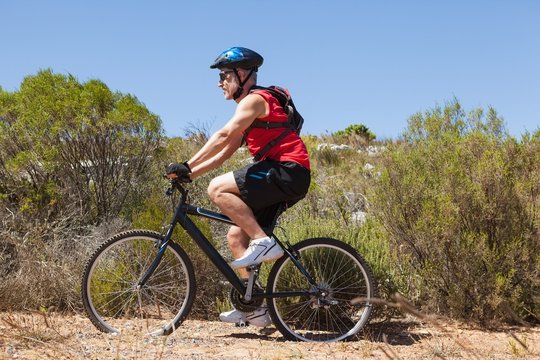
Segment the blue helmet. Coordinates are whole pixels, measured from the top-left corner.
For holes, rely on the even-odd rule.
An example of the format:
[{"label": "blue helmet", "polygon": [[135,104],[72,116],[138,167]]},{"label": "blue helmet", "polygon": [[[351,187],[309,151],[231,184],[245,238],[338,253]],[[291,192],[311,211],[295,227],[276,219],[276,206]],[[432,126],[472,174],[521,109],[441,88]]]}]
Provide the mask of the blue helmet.
[{"label": "blue helmet", "polygon": [[220,69],[225,67],[234,69],[238,68],[245,69],[253,69],[256,71],[258,67],[262,65],[264,60],[262,56],[254,51],[246,48],[240,47],[232,47],[222,52],[214,61],[214,63],[209,67],[213,69],[217,68]]}]

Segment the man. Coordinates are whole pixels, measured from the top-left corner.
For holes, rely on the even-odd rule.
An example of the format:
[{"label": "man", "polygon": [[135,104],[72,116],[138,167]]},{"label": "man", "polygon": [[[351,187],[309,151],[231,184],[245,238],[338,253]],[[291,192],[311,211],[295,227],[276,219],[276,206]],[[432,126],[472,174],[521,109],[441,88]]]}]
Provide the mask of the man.
[{"label": "man", "polygon": [[[261,226],[267,226],[275,215],[276,205],[285,202],[292,204],[304,197],[308,191],[310,180],[310,165],[307,151],[304,143],[294,131],[289,131],[286,135],[266,152],[261,159],[240,169],[219,176],[212,180],[208,188],[209,197],[222,212],[234,221],[236,225],[231,227],[227,235],[227,240],[233,256],[236,260],[231,263],[231,267],[238,270],[241,277],[247,279],[248,273],[245,267],[267,261],[275,260],[283,255],[283,251],[272,237],[268,237]],[[220,70],[218,87],[222,89],[225,100],[233,100],[238,104],[234,115],[222,128],[212,135],[204,146],[188,161],[181,164],[171,163],[167,169],[168,176],[172,178],[179,177],[185,181],[190,181],[209,171],[218,167],[234,153],[245,141],[252,155],[259,153],[267,144],[276,139],[283,133],[284,127],[275,126],[270,128],[250,127],[256,119],[274,123],[287,123],[287,115],[277,99],[267,90],[255,88],[257,81],[257,72],[264,60],[257,52],[241,47],[234,47],[223,51],[209,68]],[[261,307],[253,312],[245,313],[235,310],[220,314],[221,321],[237,323],[244,322],[263,327],[271,323],[266,307]]]}]

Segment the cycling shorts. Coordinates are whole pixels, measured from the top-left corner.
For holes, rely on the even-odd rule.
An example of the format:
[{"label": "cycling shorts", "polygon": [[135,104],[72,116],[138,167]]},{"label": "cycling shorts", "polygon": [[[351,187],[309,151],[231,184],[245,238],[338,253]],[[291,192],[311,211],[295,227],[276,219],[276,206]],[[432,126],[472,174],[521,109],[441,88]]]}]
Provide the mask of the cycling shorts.
[{"label": "cycling shorts", "polygon": [[310,171],[297,163],[293,162],[280,162],[269,159],[266,159],[261,161],[255,162],[233,172],[234,177],[242,198],[247,205],[252,209],[259,223],[263,227],[270,226],[281,203],[286,203],[288,208],[306,196],[310,183]]}]

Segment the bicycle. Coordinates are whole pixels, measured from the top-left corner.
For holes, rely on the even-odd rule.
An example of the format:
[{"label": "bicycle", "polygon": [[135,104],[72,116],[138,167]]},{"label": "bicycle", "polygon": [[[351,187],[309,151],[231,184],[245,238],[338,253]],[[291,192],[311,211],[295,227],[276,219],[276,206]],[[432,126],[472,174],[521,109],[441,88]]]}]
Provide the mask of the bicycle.
[{"label": "bicycle", "polygon": [[338,240],[327,238],[315,238],[304,240],[294,245],[288,242],[282,243],[274,233],[278,217],[285,208],[281,204],[270,227],[264,230],[284,249],[284,255],[273,264],[266,280],[266,289],[259,284],[260,265],[248,267],[249,279],[246,285],[195,224],[189,216],[199,216],[227,224],[234,225],[228,216],[188,204],[188,191],[180,182],[172,180],[166,195],[172,196],[177,191],[181,194],[172,219],[162,233],[146,230],[128,230],[111,237],[96,250],[87,262],[82,279],[82,296],[84,307],[92,323],[101,331],[116,334],[133,331],[155,336],[171,334],[188,316],[195,298],[196,288],[194,268],[188,255],[180,245],[171,239],[176,224],[180,224],[232,286],[229,298],[235,309],[248,312],[255,310],[266,300],[269,313],[273,323],[287,340],[329,342],[353,339],[366,324],[371,313],[374,290],[371,270],[360,254],[352,247]]}]

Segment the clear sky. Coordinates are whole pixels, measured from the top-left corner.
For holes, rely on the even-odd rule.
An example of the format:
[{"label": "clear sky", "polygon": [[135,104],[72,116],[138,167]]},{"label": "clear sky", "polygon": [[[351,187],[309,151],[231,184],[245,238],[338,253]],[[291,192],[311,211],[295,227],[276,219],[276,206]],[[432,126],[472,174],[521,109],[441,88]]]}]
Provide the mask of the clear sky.
[{"label": "clear sky", "polygon": [[407,126],[407,119],[413,114],[458,99],[466,109],[493,106],[505,120],[512,136],[540,128],[540,0],[477,0],[427,1],[295,0],[284,1],[136,0],[0,0],[0,85],[4,90],[16,91],[25,76],[37,73],[39,69],[51,68],[56,73],[72,74],[82,82],[97,78],[106,83],[112,90],[135,95],[154,113],[160,116],[167,136],[183,135],[189,123],[202,124],[214,131],[229,119],[236,107],[232,101],[225,101],[217,85],[217,70],[210,70],[209,65],[221,51],[231,46],[244,46],[255,50],[264,56],[265,62],[259,72],[259,84],[288,86],[305,120],[304,132],[317,135],[342,129],[353,123],[364,123],[380,138],[397,138]]}]

